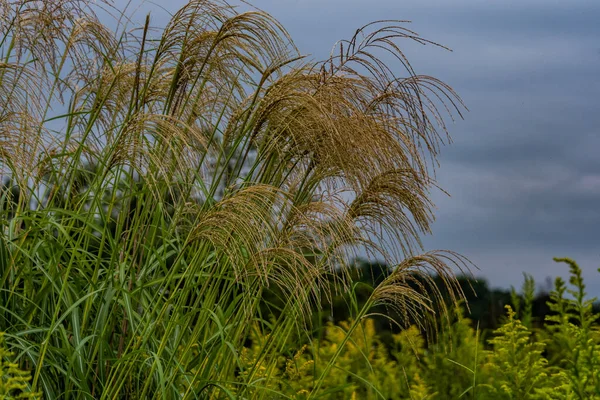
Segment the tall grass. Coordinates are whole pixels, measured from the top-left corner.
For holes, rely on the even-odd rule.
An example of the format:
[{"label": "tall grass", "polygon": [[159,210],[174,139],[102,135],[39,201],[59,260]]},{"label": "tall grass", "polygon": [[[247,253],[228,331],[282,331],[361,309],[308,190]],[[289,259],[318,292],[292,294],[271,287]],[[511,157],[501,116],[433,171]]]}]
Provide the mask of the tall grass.
[{"label": "tall grass", "polygon": [[[347,339],[375,305],[393,306],[409,319],[428,311],[438,293],[434,284],[417,292],[410,283],[415,274],[439,273],[458,296],[451,266],[465,267],[465,260],[451,252],[421,253],[420,234],[428,233],[433,217],[430,195],[439,147],[448,139],[442,116],[446,111],[460,115],[462,103],[452,89],[435,78],[416,74],[399,47],[405,40],[434,45],[395,21],[376,22],[359,29],[351,39],[337,43],[329,59],[315,63],[300,56],[282,25],[258,9],[241,13],[222,1],[193,1],[176,13],[163,30],[152,29],[149,17],[144,25],[130,30],[123,15],[106,4],[77,0],[0,2],[0,165],[2,169],[0,255],[0,330],[20,366],[33,374],[29,386],[49,399],[134,398],[270,398],[278,395],[267,388],[276,366],[263,362],[287,351],[290,340],[311,340],[310,314],[334,288],[353,289],[343,272],[358,249],[399,267],[377,287],[348,330]],[[256,324],[269,332],[252,367],[239,361],[242,347]],[[284,303],[276,320],[260,312],[264,292],[276,288]],[[335,354],[307,390],[315,398],[337,359]],[[113,32],[95,16],[100,7],[120,17]]]}]

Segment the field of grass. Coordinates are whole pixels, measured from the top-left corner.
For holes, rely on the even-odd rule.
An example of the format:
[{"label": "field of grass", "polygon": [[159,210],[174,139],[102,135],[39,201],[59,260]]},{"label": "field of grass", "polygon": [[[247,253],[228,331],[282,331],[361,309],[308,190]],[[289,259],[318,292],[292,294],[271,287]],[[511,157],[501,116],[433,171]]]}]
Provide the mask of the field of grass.
[{"label": "field of grass", "polygon": [[[436,392],[423,363],[438,363],[446,375],[460,367],[465,379],[460,396],[474,398],[478,385],[479,342],[463,317],[443,332],[457,332],[452,340],[464,340],[448,351],[467,348],[453,364],[446,363],[445,350],[425,345],[420,331],[455,320],[455,305],[464,295],[453,274],[470,269],[468,260],[452,251],[423,252],[419,237],[428,232],[433,218],[430,191],[438,189],[432,177],[440,147],[449,140],[443,120],[461,114],[463,103],[450,87],[435,78],[416,74],[400,49],[408,40],[439,47],[393,21],[373,23],[358,30],[353,38],[335,43],[331,58],[317,63],[301,57],[283,26],[263,11],[238,12],[224,1],[193,1],[176,13],[164,28],[131,25],[128,18],[108,3],[81,0],[35,1],[0,2],[0,226],[0,398],[92,399],[285,398],[426,398]],[[538,379],[547,366],[539,342],[527,343],[528,330],[510,316],[492,345],[496,352],[482,358],[489,364],[505,362],[504,346],[512,339],[525,348],[528,380],[513,384],[510,377],[496,379],[486,390],[513,399],[551,385]],[[557,331],[580,344],[585,357],[596,357],[598,348],[586,344],[593,330],[586,306],[557,298]],[[350,265],[359,253],[394,266],[394,271],[368,290],[364,301],[356,301],[365,288],[355,281]],[[598,386],[595,364],[583,373],[576,361],[577,375],[546,373],[568,393],[587,393]],[[381,347],[369,321],[382,309],[394,311],[388,322],[402,331],[394,338],[399,347],[394,352]],[[313,315],[340,292],[346,295],[352,319],[336,327]],[[579,324],[570,329],[571,311]],[[502,373],[484,366],[487,374]]]}]

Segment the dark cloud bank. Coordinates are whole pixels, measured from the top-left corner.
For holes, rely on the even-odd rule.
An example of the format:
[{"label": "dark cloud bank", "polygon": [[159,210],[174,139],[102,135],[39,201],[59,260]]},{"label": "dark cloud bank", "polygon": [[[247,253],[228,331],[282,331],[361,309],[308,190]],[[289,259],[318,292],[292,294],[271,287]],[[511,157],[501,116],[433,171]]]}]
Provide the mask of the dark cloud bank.
[{"label": "dark cloud bank", "polygon": [[[302,52],[316,59],[326,58],[335,40],[351,36],[357,27],[376,19],[405,19],[414,21],[408,27],[427,38],[451,47],[453,52],[407,43],[405,49],[417,72],[438,77],[452,86],[462,97],[469,109],[464,120],[449,125],[454,143],[443,151],[438,177],[439,184],[452,195],[434,194],[438,210],[433,236],[425,239],[427,249],[446,248],[461,252],[479,266],[478,274],[487,278],[493,286],[521,285],[522,272],[532,273],[541,284],[547,276],[565,275],[566,267],[552,261],[553,256],[568,256],[576,259],[583,268],[591,295],[600,295],[600,211],[600,24],[600,1],[509,1],[497,2],[454,0],[367,1],[329,0],[255,0],[253,4],[274,15],[288,30]],[[167,8],[174,10],[184,2],[172,1]]]}]

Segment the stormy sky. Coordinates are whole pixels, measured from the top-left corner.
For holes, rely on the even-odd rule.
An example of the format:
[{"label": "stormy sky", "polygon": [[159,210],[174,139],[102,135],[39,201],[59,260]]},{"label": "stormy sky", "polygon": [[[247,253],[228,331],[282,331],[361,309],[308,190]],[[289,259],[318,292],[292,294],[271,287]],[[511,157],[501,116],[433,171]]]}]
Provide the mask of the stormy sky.
[{"label": "stormy sky", "polygon": [[[437,209],[433,235],[425,239],[426,249],[452,249],[465,255],[480,268],[475,274],[487,278],[492,286],[521,286],[523,272],[531,273],[543,287],[546,277],[566,276],[567,266],[551,261],[554,256],[575,258],[582,266],[591,296],[600,294],[600,176],[600,1],[528,0],[513,1],[447,0],[253,0],[253,4],[276,17],[289,32],[302,53],[317,61],[326,58],[336,40],[350,37],[358,27],[375,20],[388,19],[412,20],[407,26],[426,38],[450,47],[452,52],[408,42],[400,42],[417,73],[435,76],[452,86],[460,95],[469,109],[464,118],[448,125],[454,142],[443,150],[437,175],[438,184],[452,195],[433,194]],[[183,4],[184,0],[174,0],[160,5],[173,12]],[[154,6],[146,4],[142,12],[154,8],[155,20],[162,18]]]}]

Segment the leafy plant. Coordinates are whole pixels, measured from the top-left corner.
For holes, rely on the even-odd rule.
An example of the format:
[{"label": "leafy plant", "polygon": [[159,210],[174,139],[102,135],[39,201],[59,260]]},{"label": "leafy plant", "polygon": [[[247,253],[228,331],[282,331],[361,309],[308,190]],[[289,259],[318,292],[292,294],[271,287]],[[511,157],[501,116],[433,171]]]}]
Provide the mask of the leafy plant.
[{"label": "leafy plant", "polygon": [[510,306],[506,306],[507,310],[507,322],[496,331],[496,337],[490,340],[493,349],[489,354],[488,361],[486,365],[487,372],[491,378],[490,383],[485,385],[492,394],[492,398],[505,399],[528,399],[545,398],[539,394],[539,390],[545,388],[548,384],[547,360],[543,356],[544,344],[539,342],[532,342],[530,338],[531,332],[515,317],[515,313]]},{"label": "leafy plant", "polygon": [[427,381],[430,385],[430,389],[433,394],[432,399],[462,398],[471,399],[478,399],[479,371],[485,360],[485,353],[479,330],[472,327],[473,322],[464,316],[462,308],[457,308],[455,312],[455,320],[449,328],[442,330],[436,341],[428,346],[425,359]]},{"label": "leafy plant", "polygon": [[[555,262],[563,262],[569,265],[572,289],[568,289],[562,279],[557,278],[555,282],[555,289],[551,294],[550,309],[556,314],[547,316],[549,336],[552,346],[552,356],[563,369],[568,379],[575,398],[584,399],[600,396],[600,333],[596,324],[599,318],[597,314],[592,313],[592,306],[596,298],[588,299],[583,280],[582,271],[576,262],[568,258],[555,258]],[[565,293],[571,294],[572,299],[566,298]]]},{"label": "leafy plant", "polygon": [[[548,317],[546,324],[535,328],[529,328],[518,319],[511,306],[506,306],[507,314],[503,322],[489,340],[484,340],[460,308],[456,309],[450,326],[439,330],[438,335],[430,335],[413,325],[393,335],[391,342],[384,342],[374,319],[363,319],[349,337],[348,332],[354,323],[347,321],[327,324],[322,334],[298,348],[293,340],[277,360],[268,360],[258,368],[263,372],[257,374],[257,379],[262,379],[267,372],[263,366],[272,365],[269,390],[290,398],[306,398],[310,396],[325,365],[337,354],[337,360],[320,389],[318,396],[328,399],[347,398],[384,399],[471,399],[490,400],[513,399],[558,399],[597,398],[593,384],[597,368],[599,337],[592,333],[588,342],[580,341],[582,325],[597,333],[597,318],[590,310],[583,312],[585,323],[580,326],[575,311],[579,302],[587,307],[590,303],[586,298],[581,270],[571,266],[574,287],[571,291],[572,298],[565,298],[566,288],[561,278],[557,279],[557,289],[551,293],[550,309],[555,313]],[[261,329],[254,329],[250,344],[241,352],[248,368],[253,365],[269,335]],[[526,305],[535,285],[534,279],[526,275],[523,298]]]},{"label": "leafy plant", "polygon": [[27,372],[19,369],[17,364],[11,361],[13,354],[7,351],[4,345],[4,338],[2,333],[0,333],[0,399],[4,400],[21,399],[40,399],[40,393],[32,392],[29,383],[31,379],[31,375]]}]

